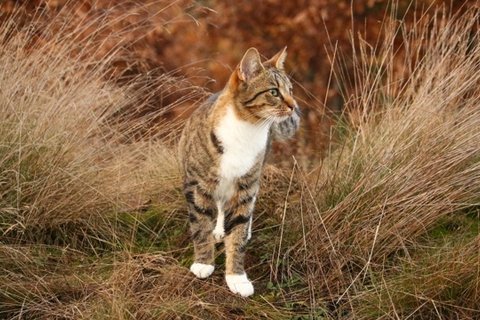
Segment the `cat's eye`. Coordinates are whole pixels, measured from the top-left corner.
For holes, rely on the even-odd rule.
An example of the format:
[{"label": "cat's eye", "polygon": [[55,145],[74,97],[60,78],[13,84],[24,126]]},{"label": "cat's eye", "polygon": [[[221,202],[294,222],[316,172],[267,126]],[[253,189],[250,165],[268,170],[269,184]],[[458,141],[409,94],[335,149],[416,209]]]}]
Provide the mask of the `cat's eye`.
[{"label": "cat's eye", "polygon": [[272,96],[277,97],[280,95],[279,90],[275,88],[271,89],[270,88],[269,92]]}]

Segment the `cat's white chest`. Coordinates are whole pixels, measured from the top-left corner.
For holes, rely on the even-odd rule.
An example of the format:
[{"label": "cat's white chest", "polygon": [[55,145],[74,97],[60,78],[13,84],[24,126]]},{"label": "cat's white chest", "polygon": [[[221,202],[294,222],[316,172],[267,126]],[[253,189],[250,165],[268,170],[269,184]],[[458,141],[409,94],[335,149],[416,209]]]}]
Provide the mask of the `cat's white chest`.
[{"label": "cat's white chest", "polygon": [[259,156],[263,155],[267,142],[269,129],[269,125],[255,125],[242,120],[237,117],[230,106],[225,115],[221,120],[215,132],[222,145],[224,151],[220,159],[220,164],[219,173],[220,177],[227,180],[231,180],[245,175],[252,167]]}]

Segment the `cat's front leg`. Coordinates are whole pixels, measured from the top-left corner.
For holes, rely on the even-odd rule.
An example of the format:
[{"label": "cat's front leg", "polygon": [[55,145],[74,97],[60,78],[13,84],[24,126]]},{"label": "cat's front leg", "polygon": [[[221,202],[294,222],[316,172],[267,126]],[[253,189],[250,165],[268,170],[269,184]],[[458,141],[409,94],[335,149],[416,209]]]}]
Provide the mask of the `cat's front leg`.
[{"label": "cat's front leg", "polygon": [[253,218],[253,214],[251,214],[250,217],[248,225],[247,240],[248,242],[251,239],[252,235],[252,228]]},{"label": "cat's front leg", "polygon": [[[250,214],[250,218],[248,223],[247,240],[248,242],[252,237],[252,233],[253,215],[253,207]],[[256,200],[256,196],[254,196],[252,202],[254,204]]]},{"label": "cat's front leg", "polygon": [[214,270],[214,259],[215,241],[212,234],[213,227],[214,211],[210,198],[205,192],[199,192],[195,181],[195,184],[186,184],[187,186],[184,191],[188,205],[190,229],[194,247],[194,263],[191,265],[190,270],[197,278],[205,278],[211,275]]},{"label": "cat's front leg", "polygon": [[247,276],[244,267],[244,261],[245,249],[248,239],[252,212],[255,198],[250,198],[247,204],[244,200],[235,206],[232,210],[228,211],[226,215],[225,230],[226,235],[225,239],[226,261],[226,281],[228,286],[231,291],[244,297],[248,297],[254,293],[253,285]]},{"label": "cat's front leg", "polygon": [[218,242],[222,241],[225,235],[225,221],[224,223],[225,216],[223,206],[224,206],[223,202],[219,201],[216,202],[217,206],[217,217],[215,227],[212,233],[216,241]]},{"label": "cat's front leg", "polygon": [[205,278],[211,275],[214,270],[214,251],[215,249],[214,244],[215,242],[211,233],[213,226],[212,218],[196,213],[190,213],[190,227],[194,248],[195,262],[190,266],[190,271],[195,274],[199,278]]}]

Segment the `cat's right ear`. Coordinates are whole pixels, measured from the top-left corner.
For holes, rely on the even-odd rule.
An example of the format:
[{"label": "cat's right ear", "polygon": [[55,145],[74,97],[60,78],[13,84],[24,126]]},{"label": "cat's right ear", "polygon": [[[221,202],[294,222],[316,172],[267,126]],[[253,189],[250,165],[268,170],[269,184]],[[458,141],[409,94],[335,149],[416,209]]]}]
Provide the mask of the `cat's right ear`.
[{"label": "cat's right ear", "polygon": [[259,53],[256,48],[252,48],[248,49],[244,55],[239,65],[237,72],[238,72],[238,76],[241,81],[247,82],[264,70]]}]

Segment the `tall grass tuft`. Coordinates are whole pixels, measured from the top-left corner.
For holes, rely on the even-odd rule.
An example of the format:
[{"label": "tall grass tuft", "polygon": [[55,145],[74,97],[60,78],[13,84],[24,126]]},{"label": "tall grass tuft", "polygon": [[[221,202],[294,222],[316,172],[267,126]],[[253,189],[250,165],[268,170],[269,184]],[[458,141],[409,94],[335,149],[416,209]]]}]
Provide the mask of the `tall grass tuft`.
[{"label": "tall grass tuft", "polygon": [[[353,80],[356,90],[344,94],[348,111],[338,122],[338,132],[331,151],[318,167],[308,174],[299,174],[304,190],[303,203],[305,222],[301,229],[296,229],[304,234],[287,257],[300,262],[302,272],[308,276],[312,304],[324,302],[335,310],[335,315],[349,314],[365,307],[366,300],[356,301],[366,292],[374,296],[377,289],[372,283],[372,276],[388,277],[389,264],[397,257],[411,257],[432,230],[448,217],[478,210],[480,203],[480,41],[478,30],[479,11],[473,8],[466,15],[450,16],[439,11],[432,17],[422,16],[410,27],[394,22],[384,24],[386,38],[375,46],[360,40],[355,45],[356,57],[348,63],[354,63],[356,72]],[[401,299],[387,300],[389,285],[385,283],[379,291],[388,306],[377,306],[383,313],[374,316],[403,318],[412,314],[433,311],[441,304],[459,316],[466,308],[473,314],[480,309],[478,303],[469,303],[480,299],[479,290],[467,290],[465,300],[459,299],[451,305],[441,293],[444,282],[439,281],[413,300],[413,306],[402,308]],[[458,257],[461,251],[445,257],[450,265],[430,276],[452,278],[455,262],[465,260],[465,270],[476,271],[479,263],[471,254],[478,246],[473,244],[465,252],[465,257]],[[412,288],[396,287],[397,295],[418,295]],[[478,288],[478,280],[470,276],[462,286]],[[335,72],[340,81],[348,80],[342,72]],[[403,46],[406,55],[399,56],[398,46]]]},{"label": "tall grass tuft", "polygon": [[[144,117],[118,120],[118,113],[137,110],[150,102],[145,98],[146,91],[159,90],[150,88],[144,79],[135,79],[119,87],[109,76],[108,66],[116,56],[118,49],[114,47],[101,54],[95,50],[99,45],[96,31],[86,36],[82,33],[92,24],[97,24],[106,28],[109,20],[102,16],[79,28],[67,28],[64,15],[60,14],[46,24],[40,11],[37,18],[28,23],[18,24],[15,14],[10,18],[6,19],[0,29],[0,229],[2,236],[17,240],[30,235],[37,238],[41,235],[63,234],[68,238],[77,233],[81,234],[88,229],[101,238],[111,234],[112,215],[119,212],[134,210],[150,199],[165,182],[151,174],[153,162],[152,153],[159,154],[154,159],[172,161],[173,154],[165,149],[159,141],[153,149],[152,143],[139,140],[131,141],[132,133],[145,125],[148,120]],[[173,81],[166,75],[155,80],[166,87]],[[170,128],[165,124],[157,131],[168,132]],[[157,116],[166,110],[158,108]],[[98,28],[98,33],[103,32],[103,28]],[[165,168],[164,176],[170,172]],[[118,33],[110,37],[120,37]]]}]

